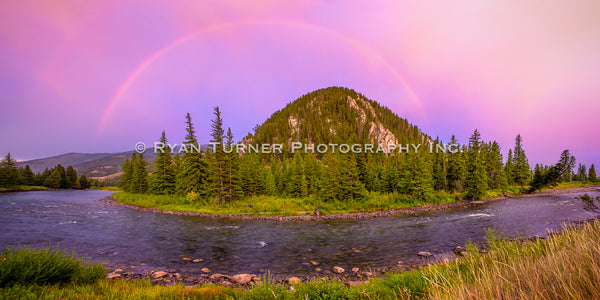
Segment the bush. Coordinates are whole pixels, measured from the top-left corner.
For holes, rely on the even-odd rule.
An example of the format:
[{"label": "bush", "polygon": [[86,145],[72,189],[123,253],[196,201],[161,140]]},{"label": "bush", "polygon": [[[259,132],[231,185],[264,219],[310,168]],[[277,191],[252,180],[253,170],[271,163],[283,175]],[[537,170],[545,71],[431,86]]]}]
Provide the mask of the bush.
[{"label": "bush", "polygon": [[10,247],[3,250],[0,254],[0,288],[11,286],[16,284],[25,285],[47,285],[71,283],[84,284],[94,283],[105,276],[106,272],[102,265],[90,265],[81,258],[76,258],[73,253],[67,253],[50,247],[40,250],[24,247],[17,249]]}]

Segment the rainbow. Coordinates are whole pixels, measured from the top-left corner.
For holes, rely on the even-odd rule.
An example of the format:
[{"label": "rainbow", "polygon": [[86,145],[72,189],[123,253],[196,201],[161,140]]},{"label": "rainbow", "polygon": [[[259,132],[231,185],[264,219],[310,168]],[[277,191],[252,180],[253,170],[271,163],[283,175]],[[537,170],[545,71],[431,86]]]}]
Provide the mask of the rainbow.
[{"label": "rainbow", "polygon": [[420,111],[424,111],[421,102],[414,91],[397,70],[375,50],[367,45],[355,39],[328,28],[312,24],[288,20],[269,19],[265,20],[247,20],[236,22],[225,22],[213,25],[191,32],[180,37],[159,49],[144,59],[127,77],[117,90],[103,113],[97,131],[100,132],[104,127],[115,107],[140,75],[147,69],[159,58],[174,49],[193,39],[212,32],[241,26],[264,25],[283,25],[315,30],[331,35],[331,36],[343,41],[373,60],[381,63],[407,91],[411,99]]}]

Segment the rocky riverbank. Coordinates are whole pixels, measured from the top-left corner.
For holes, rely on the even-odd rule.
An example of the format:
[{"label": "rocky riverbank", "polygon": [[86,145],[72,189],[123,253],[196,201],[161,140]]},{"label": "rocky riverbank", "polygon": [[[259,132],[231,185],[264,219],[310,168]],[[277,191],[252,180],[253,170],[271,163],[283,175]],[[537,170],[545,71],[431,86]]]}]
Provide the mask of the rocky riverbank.
[{"label": "rocky riverbank", "polygon": [[374,218],[404,215],[411,215],[451,208],[466,208],[488,202],[517,197],[535,197],[552,195],[576,193],[596,190],[600,188],[597,186],[585,186],[583,187],[578,187],[559,189],[547,189],[533,194],[513,195],[507,195],[495,198],[478,201],[464,201],[448,203],[429,204],[406,208],[383,211],[361,212],[355,212],[344,214],[316,215],[282,216],[262,216],[235,214],[210,214],[197,212],[164,210],[153,208],[142,207],[130,204],[119,202],[112,197],[107,197],[100,200],[100,201],[109,205],[128,208],[143,211],[166,214],[185,216],[194,216],[216,218],[228,218],[254,220],[304,221],[329,220],[354,220]]}]

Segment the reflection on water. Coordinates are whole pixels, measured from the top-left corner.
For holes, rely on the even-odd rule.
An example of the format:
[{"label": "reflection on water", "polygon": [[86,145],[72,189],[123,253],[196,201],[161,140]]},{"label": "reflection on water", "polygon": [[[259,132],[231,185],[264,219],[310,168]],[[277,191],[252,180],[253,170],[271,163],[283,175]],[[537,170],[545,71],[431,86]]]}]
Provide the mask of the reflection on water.
[{"label": "reflection on water", "polygon": [[566,195],[513,199],[478,204],[468,208],[452,209],[413,216],[392,217],[357,221],[353,220],[308,222],[295,222],[233,220],[157,214],[109,206],[98,201],[111,193],[109,191],[48,191],[0,194],[0,247],[11,245],[46,246],[50,243],[71,250],[113,267],[146,266],[150,268],[174,269],[191,274],[199,274],[201,268],[208,267],[211,271],[231,274],[240,272],[257,273],[268,270],[277,275],[302,275],[314,271],[311,261],[319,262],[319,268],[326,269],[335,265],[348,269],[353,267],[374,268],[390,266],[402,261],[407,265],[422,263],[416,252],[428,251],[438,255],[451,252],[452,248],[470,241],[482,242],[487,228],[497,229],[509,236],[526,235],[544,236],[549,229],[556,229],[566,222],[590,218],[599,214],[596,197],[600,196],[600,192],[588,192],[593,201],[585,201],[575,198],[584,193]]}]

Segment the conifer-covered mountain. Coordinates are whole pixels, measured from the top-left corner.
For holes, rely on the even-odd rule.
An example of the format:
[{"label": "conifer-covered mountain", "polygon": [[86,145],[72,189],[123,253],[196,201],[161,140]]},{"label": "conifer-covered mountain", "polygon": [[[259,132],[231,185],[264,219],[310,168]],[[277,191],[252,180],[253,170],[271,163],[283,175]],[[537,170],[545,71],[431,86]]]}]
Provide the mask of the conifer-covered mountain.
[{"label": "conifer-covered mountain", "polygon": [[369,143],[386,145],[390,144],[423,143],[429,140],[428,136],[406,120],[401,118],[389,109],[351,89],[340,87],[328,87],[307,94],[290,103],[284,108],[274,113],[263,123],[254,128],[254,134],[250,134],[244,139],[243,143],[270,144],[288,144],[292,142],[300,142],[304,144],[353,143]]}]

